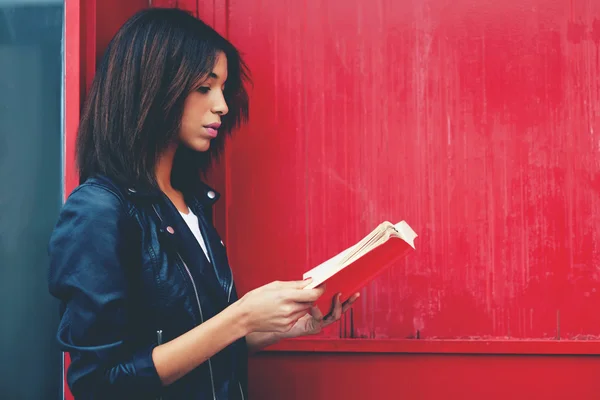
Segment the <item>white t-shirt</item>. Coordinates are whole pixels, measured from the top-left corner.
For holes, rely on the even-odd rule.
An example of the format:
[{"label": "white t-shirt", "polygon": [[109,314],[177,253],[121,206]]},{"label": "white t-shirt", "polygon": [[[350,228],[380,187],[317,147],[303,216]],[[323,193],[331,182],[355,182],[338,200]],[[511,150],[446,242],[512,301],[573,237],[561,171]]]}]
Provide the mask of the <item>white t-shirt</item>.
[{"label": "white t-shirt", "polygon": [[180,211],[180,213],[186,223],[187,224],[197,240],[205,254],[210,263],[210,258],[208,254],[206,245],[204,240],[200,231],[198,219],[196,215],[188,207],[188,214],[185,214]]}]

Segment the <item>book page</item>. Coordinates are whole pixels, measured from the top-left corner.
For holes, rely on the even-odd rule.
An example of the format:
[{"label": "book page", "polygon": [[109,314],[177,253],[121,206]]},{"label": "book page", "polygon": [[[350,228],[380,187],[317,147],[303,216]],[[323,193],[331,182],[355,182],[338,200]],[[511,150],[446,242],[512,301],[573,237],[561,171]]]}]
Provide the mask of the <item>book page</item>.
[{"label": "book page", "polygon": [[402,221],[395,225],[394,226],[394,227],[404,241],[406,241],[413,249],[415,248],[414,241],[418,236],[414,230],[404,221]]},{"label": "book page", "polygon": [[326,280],[374,249],[378,247],[387,241],[393,236],[397,238],[405,241],[414,248],[414,239],[416,235],[408,225],[403,221],[394,225],[386,220],[356,244],[352,246],[307,272],[303,276],[303,280],[312,276],[313,282],[305,288],[310,289],[316,287]]}]

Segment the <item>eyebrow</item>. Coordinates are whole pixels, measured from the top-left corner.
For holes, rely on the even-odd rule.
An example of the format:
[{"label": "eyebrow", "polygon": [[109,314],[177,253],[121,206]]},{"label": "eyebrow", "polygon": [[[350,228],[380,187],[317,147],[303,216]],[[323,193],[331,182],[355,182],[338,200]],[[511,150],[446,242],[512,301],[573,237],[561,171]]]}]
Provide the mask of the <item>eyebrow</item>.
[{"label": "eyebrow", "polygon": [[214,72],[210,72],[208,75],[208,77],[203,81],[206,82],[207,80],[214,79],[219,79],[219,75]]}]

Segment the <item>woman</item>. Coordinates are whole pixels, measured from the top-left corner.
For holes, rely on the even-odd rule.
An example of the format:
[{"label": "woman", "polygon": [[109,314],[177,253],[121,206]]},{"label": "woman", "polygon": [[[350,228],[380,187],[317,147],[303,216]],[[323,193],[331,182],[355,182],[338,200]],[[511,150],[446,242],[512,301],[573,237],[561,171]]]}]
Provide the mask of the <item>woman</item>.
[{"label": "woman", "polygon": [[81,182],[65,203],[49,245],[51,259],[49,291],[61,301],[61,319],[57,336],[63,350],[69,352],[72,360],[68,373],[68,384],[77,399],[247,399],[247,354],[281,339],[316,333],[337,319],[357,299],[358,293],[342,306],[337,296],[327,317],[310,305],[323,293],[322,289],[303,290],[308,282],[274,282],[254,290],[238,299],[224,247],[212,223],[211,209],[219,194],[199,181],[199,175],[223,148],[225,136],[248,116],[248,98],[244,86],[247,71],[235,48],[203,22],[178,9],[148,9],[133,16],[113,38],[99,67],[82,115],[77,141],[77,160]]}]

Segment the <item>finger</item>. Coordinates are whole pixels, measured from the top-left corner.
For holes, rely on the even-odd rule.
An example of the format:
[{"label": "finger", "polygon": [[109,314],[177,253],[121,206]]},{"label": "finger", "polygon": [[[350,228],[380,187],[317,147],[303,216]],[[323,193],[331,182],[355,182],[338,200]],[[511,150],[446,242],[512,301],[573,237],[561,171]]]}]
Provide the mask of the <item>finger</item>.
[{"label": "finger", "polygon": [[299,303],[291,302],[291,303],[283,305],[281,310],[282,314],[281,315],[285,317],[289,317],[295,314],[302,312],[306,313],[308,312],[310,308],[312,303]]},{"label": "finger", "polygon": [[303,303],[297,302],[299,303],[294,303],[293,310],[292,314],[303,312],[307,314],[312,306],[312,303],[308,302],[301,302]]},{"label": "finger", "polygon": [[298,321],[299,320],[306,315],[307,315],[307,311],[305,310],[300,312],[299,312],[290,316],[287,320],[287,324],[292,326],[296,324]]},{"label": "finger", "polygon": [[303,289],[313,282],[312,278],[307,278],[309,279],[298,281],[288,281],[280,282],[280,285],[285,288],[294,289]]},{"label": "finger", "polygon": [[286,289],[302,289],[312,283],[312,278],[309,278],[305,280],[291,281],[274,281],[269,284],[271,286],[275,288]]},{"label": "finger", "polygon": [[340,295],[340,293],[338,293],[332,297],[331,301],[331,305],[330,309],[328,313],[324,318],[324,320],[328,320],[331,319],[333,312],[333,311],[335,308],[335,306],[337,299]]},{"label": "finger", "polygon": [[353,304],[360,296],[360,293],[355,293],[355,294],[348,299],[348,300],[343,303],[342,308],[342,313],[345,313]]},{"label": "finger", "polygon": [[295,322],[304,316],[308,314],[308,310],[303,310],[296,313],[291,316],[291,319]]},{"label": "finger", "polygon": [[342,305],[340,300],[341,296],[341,293],[339,293],[335,296],[334,296],[332,308],[330,312],[326,318],[325,319],[332,322],[337,320],[341,317],[342,309]]},{"label": "finger", "polygon": [[342,311],[341,293],[337,296],[333,314],[334,320],[336,320],[336,321],[341,317]]},{"label": "finger", "polygon": [[314,319],[318,321],[322,321],[323,319],[323,315],[319,308],[315,306],[316,307],[311,307],[309,312]]},{"label": "finger", "polygon": [[289,299],[298,302],[304,302],[311,303],[317,301],[321,296],[324,292],[324,290],[320,288],[316,288],[314,289],[292,290],[288,293]]}]

